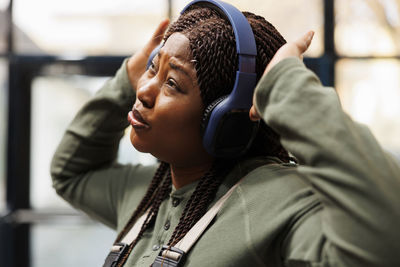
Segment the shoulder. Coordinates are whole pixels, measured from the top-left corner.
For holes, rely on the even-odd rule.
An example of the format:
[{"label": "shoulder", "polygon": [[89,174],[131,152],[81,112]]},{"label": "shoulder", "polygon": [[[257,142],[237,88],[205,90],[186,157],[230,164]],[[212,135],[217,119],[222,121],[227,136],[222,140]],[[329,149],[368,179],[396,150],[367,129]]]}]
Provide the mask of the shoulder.
[{"label": "shoulder", "polygon": [[249,163],[253,165],[250,171],[245,174],[242,181],[230,198],[222,211],[226,218],[220,218],[223,225],[232,224],[231,228],[236,230],[235,234],[239,236],[242,230],[244,236],[246,236],[248,244],[251,244],[250,248],[263,260],[271,260],[271,255],[280,255],[280,248],[288,234],[296,223],[311,216],[316,218],[313,226],[315,231],[320,233],[318,222],[322,206],[319,196],[315,193],[310,184],[304,181],[298,171],[298,166],[295,164],[289,164],[283,163],[277,159],[269,158],[262,159],[258,158],[245,163],[241,168],[248,167]]},{"label": "shoulder", "polygon": [[149,185],[156,171],[158,166],[157,164],[151,165],[145,165],[147,166],[139,164],[135,165],[125,165],[120,167],[120,175],[125,178],[119,184],[119,191],[120,197],[119,195],[118,224],[118,228],[122,227],[129,218],[140,202],[146,192]]},{"label": "shoulder", "polygon": [[310,184],[306,182],[298,171],[298,165],[294,163],[283,163],[278,159],[270,157],[263,158],[259,158],[248,161],[244,164],[256,164],[245,176],[240,186],[242,192],[242,196],[251,201],[259,202],[261,206],[275,209],[278,207],[282,209],[303,200],[312,201],[318,200]]},{"label": "shoulder", "polygon": [[133,193],[136,195],[146,190],[154,175],[156,171],[158,166],[157,164],[147,165],[135,164],[137,165],[125,165],[120,168],[121,176],[125,177],[121,190],[125,192],[123,193],[129,197]]}]

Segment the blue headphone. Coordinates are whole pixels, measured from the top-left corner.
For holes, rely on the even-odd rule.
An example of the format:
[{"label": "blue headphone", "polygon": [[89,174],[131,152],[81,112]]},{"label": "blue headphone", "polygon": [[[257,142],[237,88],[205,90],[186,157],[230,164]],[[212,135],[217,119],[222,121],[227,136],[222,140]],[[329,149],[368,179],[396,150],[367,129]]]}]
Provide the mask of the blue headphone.
[{"label": "blue headphone", "polygon": [[[249,111],[252,104],[253,95],[256,84],[256,60],[257,50],[253,32],[245,16],[240,11],[230,4],[216,0],[193,0],[181,11],[181,15],[193,4],[210,8],[216,11],[229,21],[232,26],[235,36],[238,59],[238,68],[233,89],[231,93],[216,100],[205,109],[202,122],[203,132],[203,145],[208,153],[216,157],[225,158],[232,158],[241,156],[248,150],[257,133],[259,123],[252,122],[249,118]],[[162,44],[152,51],[148,61],[147,67],[149,67],[153,59],[158,53]]]}]

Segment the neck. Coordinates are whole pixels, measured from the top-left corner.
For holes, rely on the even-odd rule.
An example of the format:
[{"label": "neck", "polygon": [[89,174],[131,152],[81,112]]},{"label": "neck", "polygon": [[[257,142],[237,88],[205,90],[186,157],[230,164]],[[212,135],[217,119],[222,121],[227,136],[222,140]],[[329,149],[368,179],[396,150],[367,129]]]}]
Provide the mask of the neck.
[{"label": "neck", "polygon": [[172,183],[176,189],[178,189],[184,186],[194,182],[202,178],[205,174],[207,172],[211,169],[213,162],[211,161],[206,161],[206,162],[199,164],[198,164],[191,166],[185,166],[185,167],[172,164],[170,165],[171,169],[171,173]]}]

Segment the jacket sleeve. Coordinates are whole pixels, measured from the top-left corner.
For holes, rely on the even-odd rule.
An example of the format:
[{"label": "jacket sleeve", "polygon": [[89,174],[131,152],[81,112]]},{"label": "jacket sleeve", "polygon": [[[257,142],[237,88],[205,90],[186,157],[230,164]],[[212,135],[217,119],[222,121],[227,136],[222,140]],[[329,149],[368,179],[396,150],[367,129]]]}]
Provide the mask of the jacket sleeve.
[{"label": "jacket sleeve", "polygon": [[323,207],[320,211],[304,215],[293,227],[287,237],[281,252],[287,266],[400,266],[400,232],[397,228],[400,224],[400,169],[398,164],[378,143],[368,128],[353,121],[342,109],[338,96],[333,88],[323,87],[318,78],[297,58],[288,58],[279,63],[261,80],[256,89],[256,108],[266,123],[280,135],[283,146],[299,160],[298,172],[300,177],[310,183],[320,197]]},{"label": "jacket sleeve", "polygon": [[127,113],[131,109],[135,96],[127,75],[126,60],[114,77],[109,80],[90,101],[83,106],[67,129],[53,157],[51,165],[51,174],[53,181],[53,186],[59,195],[76,207],[82,210],[92,217],[114,228],[117,226],[117,211],[125,188],[129,182],[129,177],[140,177],[149,175],[149,170],[141,166],[120,165],[115,162],[118,150],[119,142],[128,124],[127,119]]}]

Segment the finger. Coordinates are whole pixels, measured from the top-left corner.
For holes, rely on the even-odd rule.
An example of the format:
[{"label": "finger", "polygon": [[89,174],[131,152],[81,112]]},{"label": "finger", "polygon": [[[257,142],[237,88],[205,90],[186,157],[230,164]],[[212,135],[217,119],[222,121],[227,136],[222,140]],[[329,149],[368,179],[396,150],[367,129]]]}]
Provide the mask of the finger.
[{"label": "finger", "polygon": [[249,117],[251,121],[257,121],[261,119],[260,115],[259,115],[254,106],[255,105],[253,105],[250,110],[249,113]]},{"label": "finger", "polygon": [[162,40],[167,29],[169,24],[169,19],[165,19],[161,21],[153,34],[151,39],[151,43],[153,46],[157,46]]},{"label": "finger", "polygon": [[310,45],[314,35],[314,31],[310,31],[303,35],[302,37],[295,41],[295,43],[299,49],[301,54],[302,54],[308,49]]},{"label": "finger", "polygon": [[307,48],[308,49],[311,44],[313,38],[315,33],[314,31],[309,31],[306,35],[306,41],[305,39]]}]

